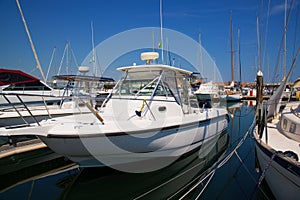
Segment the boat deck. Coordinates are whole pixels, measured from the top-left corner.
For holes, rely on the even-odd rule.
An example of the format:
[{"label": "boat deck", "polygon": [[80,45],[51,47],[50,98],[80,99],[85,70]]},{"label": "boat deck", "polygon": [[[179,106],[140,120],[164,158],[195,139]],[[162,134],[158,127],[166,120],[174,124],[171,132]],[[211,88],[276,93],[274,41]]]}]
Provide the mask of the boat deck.
[{"label": "boat deck", "polygon": [[[283,134],[278,134],[278,129],[277,125],[279,122],[279,120],[274,118],[273,123],[268,123],[267,130],[267,138],[266,135],[266,130],[264,130],[263,135],[261,139],[261,141],[265,143],[277,151],[283,151],[281,152],[290,151],[295,152],[298,156],[300,159],[300,146],[299,142],[296,141],[289,138]],[[282,145],[282,144],[286,144],[287,145]]]}]

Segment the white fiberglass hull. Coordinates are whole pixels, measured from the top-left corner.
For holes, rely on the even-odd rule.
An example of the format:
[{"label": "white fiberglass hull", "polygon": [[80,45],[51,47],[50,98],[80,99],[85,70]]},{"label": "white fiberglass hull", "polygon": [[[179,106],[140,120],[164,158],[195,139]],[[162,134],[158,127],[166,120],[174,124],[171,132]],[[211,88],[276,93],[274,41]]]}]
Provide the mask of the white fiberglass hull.
[{"label": "white fiberglass hull", "polygon": [[242,99],[242,95],[240,94],[231,94],[227,95],[221,95],[220,98],[222,99],[226,99],[226,101],[241,101]]},{"label": "white fiberglass hull", "polygon": [[[112,166],[156,160],[163,162],[163,160],[174,161],[182,155],[200,146],[204,143],[214,138],[220,134],[227,128],[228,122],[227,115],[223,113],[223,115],[198,121],[148,129],[141,129],[133,131],[108,132],[103,134],[96,132],[101,129],[102,124],[86,125],[83,124],[72,127],[74,132],[79,130],[80,134],[72,134],[58,135],[52,130],[53,134],[49,134],[45,137],[39,136],[52,150],[67,157],[73,161],[84,167],[103,166]],[[57,130],[65,128],[71,130],[70,127],[56,125]]]},{"label": "white fiberglass hull", "polygon": [[[299,142],[289,137],[284,134],[284,127],[281,127],[281,120],[278,118],[274,118],[271,123],[267,123],[267,126],[263,129],[261,137],[258,134],[258,125],[254,131],[254,135],[256,140],[256,153],[260,168],[269,187],[274,195],[278,200],[283,199],[299,199],[300,189],[300,168],[299,157],[300,153],[299,148]],[[281,113],[281,119],[285,117],[292,117],[287,113]],[[285,109],[289,110],[288,108]]]},{"label": "white fiberglass hull", "polygon": [[257,144],[256,147],[257,158],[260,165],[261,170],[266,169],[265,178],[267,183],[275,197],[279,200],[287,199],[294,200],[299,199],[300,189],[300,181],[299,174],[300,170],[299,166],[294,165],[281,157],[275,156],[272,161],[272,156],[274,153],[265,148],[259,144]]}]

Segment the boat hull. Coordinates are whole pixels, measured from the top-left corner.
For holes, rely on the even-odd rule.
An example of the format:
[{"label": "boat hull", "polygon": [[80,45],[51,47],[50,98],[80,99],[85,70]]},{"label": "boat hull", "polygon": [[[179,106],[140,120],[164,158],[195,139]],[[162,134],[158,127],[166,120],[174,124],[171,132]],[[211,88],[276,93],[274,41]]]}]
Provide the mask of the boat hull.
[{"label": "boat hull", "polygon": [[283,158],[280,154],[276,154],[273,158],[274,152],[267,148],[262,144],[256,140],[256,153],[257,157],[261,170],[265,170],[265,177],[266,181],[272,192],[277,199],[299,199],[300,189],[300,166],[294,163],[288,161],[290,160]]},{"label": "boat hull", "polygon": [[228,95],[221,95],[220,98],[222,99],[226,99],[227,102],[241,101],[242,99],[242,95],[240,94],[232,94]]},{"label": "boat hull", "polygon": [[[40,136],[40,138],[49,147],[56,152],[67,157],[78,164],[83,167],[108,166],[128,166],[138,164],[146,165],[153,164],[152,169],[156,167],[155,164],[160,163],[156,166],[161,166],[165,161],[166,165],[171,163],[181,156],[189,152],[214,138],[227,129],[228,121],[227,115],[223,115],[218,117],[207,120],[175,126],[163,127],[159,129],[147,130],[142,130],[128,133],[122,132],[110,134],[92,134],[86,135],[82,134],[76,135],[56,135]],[[93,127],[90,124],[87,128],[97,130],[97,126]],[[84,130],[85,127],[81,127],[81,132],[90,132],[90,130]],[[137,166],[135,170],[140,169]]]}]

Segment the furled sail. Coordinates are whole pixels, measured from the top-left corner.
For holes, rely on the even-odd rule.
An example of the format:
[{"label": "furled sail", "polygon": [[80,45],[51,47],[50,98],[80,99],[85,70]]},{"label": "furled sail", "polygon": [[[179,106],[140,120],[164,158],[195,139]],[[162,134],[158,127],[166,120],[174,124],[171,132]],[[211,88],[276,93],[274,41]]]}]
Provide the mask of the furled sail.
[{"label": "furled sail", "polygon": [[286,87],[287,81],[294,67],[296,60],[297,57],[300,50],[300,46],[295,56],[294,57],[292,64],[288,73],[287,77],[284,77],[280,85],[275,92],[270,98],[267,102],[267,112],[268,110],[267,118],[273,117],[274,116],[279,112],[281,100],[282,100],[283,92],[284,91]]},{"label": "furled sail", "polygon": [[280,85],[275,92],[270,98],[267,102],[267,112],[268,110],[267,118],[273,117],[274,116],[279,112],[280,106],[282,99],[283,93],[286,87],[287,79],[285,76]]}]

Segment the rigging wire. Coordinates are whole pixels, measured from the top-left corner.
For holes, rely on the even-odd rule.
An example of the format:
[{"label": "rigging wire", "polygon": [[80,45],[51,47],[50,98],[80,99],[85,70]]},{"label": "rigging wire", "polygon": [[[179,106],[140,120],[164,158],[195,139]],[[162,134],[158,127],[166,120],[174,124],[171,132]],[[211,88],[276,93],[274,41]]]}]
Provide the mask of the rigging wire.
[{"label": "rigging wire", "polygon": [[295,26],[294,37],[294,41],[295,39],[293,46],[292,55],[295,55],[296,49],[297,35],[298,31],[297,33],[298,25],[299,12],[300,0],[298,0],[298,2],[296,12],[296,17]]},{"label": "rigging wire", "polygon": [[280,44],[279,50],[277,56],[275,67],[274,71],[273,76],[272,82],[275,82],[275,79],[277,75],[277,71],[279,66],[280,56],[281,50],[283,46],[284,42],[284,37],[285,39],[284,35],[286,34],[287,27],[289,23],[291,14],[294,1],[295,0],[292,0],[290,4],[289,11],[287,16],[287,20],[285,25],[283,33]]},{"label": "rigging wire", "polygon": [[263,60],[263,65],[264,67],[264,63],[266,52],[267,40],[268,32],[268,28],[270,13],[270,0],[268,0],[268,5],[267,14],[266,25],[265,34],[264,45]]},{"label": "rigging wire", "polygon": [[[296,18],[295,25],[294,38],[294,42],[293,46],[292,55],[295,55],[296,48],[297,36],[298,23],[299,13],[300,0],[298,0],[298,2],[296,12]],[[291,80],[293,80],[292,78],[293,74],[292,72],[291,76]]]},{"label": "rigging wire", "polygon": [[49,73],[52,65],[52,63],[56,54],[56,46],[55,46],[52,53],[50,61],[48,68],[48,70],[46,76],[46,80],[48,80]]}]

